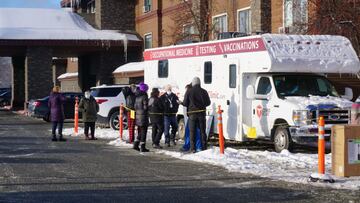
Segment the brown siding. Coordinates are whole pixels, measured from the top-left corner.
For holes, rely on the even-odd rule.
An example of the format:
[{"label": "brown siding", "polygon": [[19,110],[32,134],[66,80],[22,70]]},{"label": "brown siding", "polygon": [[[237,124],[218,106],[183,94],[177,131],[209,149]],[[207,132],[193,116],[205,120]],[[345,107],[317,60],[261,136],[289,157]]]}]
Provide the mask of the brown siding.
[{"label": "brown siding", "polygon": [[281,0],[274,0],[272,1],[271,2],[271,20],[272,24],[271,31],[273,33],[278,33],[278,28],[283,26],[283,1]]}]

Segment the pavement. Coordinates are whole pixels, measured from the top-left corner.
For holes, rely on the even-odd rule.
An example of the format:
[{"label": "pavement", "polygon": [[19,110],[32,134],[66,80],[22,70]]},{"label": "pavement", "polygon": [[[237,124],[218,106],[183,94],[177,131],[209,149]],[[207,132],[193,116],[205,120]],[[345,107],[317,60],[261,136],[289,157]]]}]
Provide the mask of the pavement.
[{"label": "pavement", "polygon": [[68,137],[67,142],[51,142],[49,130],[51,126],[43,121],[15,114],[6,110],[0,110],[0,202],[125,202],[263,202],[360,202],[360,191],[337,190],[301,184],[296,184],[272,180],[247,174],[233,173],[221,167],[176,159],[152,152],[143,155],[131,149],[116,148],[107,144],[109,140],[88,141],[75,137]]}]

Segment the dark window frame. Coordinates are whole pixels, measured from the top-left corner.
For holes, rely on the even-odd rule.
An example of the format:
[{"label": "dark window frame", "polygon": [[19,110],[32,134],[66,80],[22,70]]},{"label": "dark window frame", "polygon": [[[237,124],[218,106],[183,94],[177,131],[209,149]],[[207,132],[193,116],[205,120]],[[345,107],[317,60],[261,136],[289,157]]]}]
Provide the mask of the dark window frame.
[{"label": "dark window frame", "polygon": [[236,88],[237,83],[236,78],[237,80],[237,70],[236,70],[237,68],[236,64],[230,64],[229,67],[229,88]]},{"label": "dark window frame", "polygon": [[211,84],[212,82],[212,62],[210,61],[206,61],[204,64],[204,84]]},{"label": "dark window frame", "polygon": [[[167,59],[165,60],[159,60],[158,63],[158,78],[168,78],[169,72],[169,63]],[[161,64],[163,64],[164,62],[165,66]]]}]

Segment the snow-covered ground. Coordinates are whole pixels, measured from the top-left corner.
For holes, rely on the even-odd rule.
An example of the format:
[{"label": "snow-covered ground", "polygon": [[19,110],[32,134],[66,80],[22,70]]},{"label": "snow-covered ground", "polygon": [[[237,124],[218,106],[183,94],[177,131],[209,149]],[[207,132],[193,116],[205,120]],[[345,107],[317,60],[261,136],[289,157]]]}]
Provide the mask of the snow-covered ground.
[{"label": "snow-covered ground", "polygon": [[[265,151],[258,151],[243,149],[225,148],[225,155],[220,155],[218,147],[213,147],[205,151],[199,152],[194,154],[190,153],[185,153],[177,151],[170,151],[165,148],[161,150],[155,150],[150,148],[153,152],[170,156],[178,159],[194,161],[204,163],[211,164],[223,167],[233,172],[247,173],[263,177],[295,183],[309,184],[322,187],[328,187],[342,189],[349,189],[356,190],[360,189],[360,177],[342,178],[333,176],[336,182],[332,184],[330,183],[308,183],[308,177],[313,173],[317,172],[317,154],[291,153],[288,151],[284,151],[280,153]],[[111,129],[106,129],[96,128],[96,137],[106,139],[114,139],[108,144],[122,148],[131,148],[132,146],[119,138],[119,132]],[[326,166],[327,174],[331,174],[331,154],[326,154]],[[73,128],[64,129],[64,135],[73,134]],[[127,141],[128,135],[126,129],[123,135],[123,139]],[[151,144],[151,133],[149,129],[147,139]],[[79,128],[79,136],[83,136],[83,129]]]}]

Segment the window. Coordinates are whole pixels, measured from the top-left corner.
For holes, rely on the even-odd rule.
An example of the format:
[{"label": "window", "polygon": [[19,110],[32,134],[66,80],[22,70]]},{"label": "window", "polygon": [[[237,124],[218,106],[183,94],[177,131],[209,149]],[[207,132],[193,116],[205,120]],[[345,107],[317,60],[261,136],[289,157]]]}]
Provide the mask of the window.
[{"label": "window", "polygon": [[168,60],[162,60],[158,62],[158,77],[161,78],[167,78],[168,76]]},{"label": "window", "polygon": [[144,37],[144,45],[145,49],[152,48],[152,34],[146,34]]},{"label": "window", "polygon": [[257,90],[257,94],[264,95],[265,95],[269,94],[272,88],[271,86],[270,79],[266,77],[261,77],[259,81]]},{"label": "window", "polygon": [[184,24],[183,27],[183,34],[186,35],[193,35],[199,33],[195,30],[197,30],[193,24]]},{"label": "window", "polygon": [[242,10],[238,11],[238,31],[241,33],[251,34],[251,24],[250,9],[245,9],[247,10]]},{"label": "window", "polygon": [[308,19],[308,0],[284,0],[284,26],[286,27],[297,26],[301,26],[307,23]]},{"label": "window", "polygon": [[95,1],[96,0],[93,0],[89,2],[87,6],[87,13],[95,13],[96,12]]},{"label": "window", "polygon": [[212,80],[212,62],[208,61],[209,62],[205,62],[204,65],[204,83],[207,84],[211,84]]},{"label": "window", "polygon": [[143,12],[145,13],[151,11],[151,0],[144,0],[144,5]]},{"label": "window", "polygon": [[216,38],[217,34],[224,32],[227,32],[228,31],[227,24],[227,14],[223,14],[223,15],[213,17],[213,22],[214,30],[213,35],[214,33],[214,38]]},{"label": "window", "polygon": [[109,88],[95,88],[91,89],[91,95],[94,97],[115,97],[120,94],[120,93],[122,89],[121,87],[113,87]]},{"label": "window", "polygon": [[231,64],[229,67],[229,87],[232,88],[236,88],[236,66],[235,64]]}]

